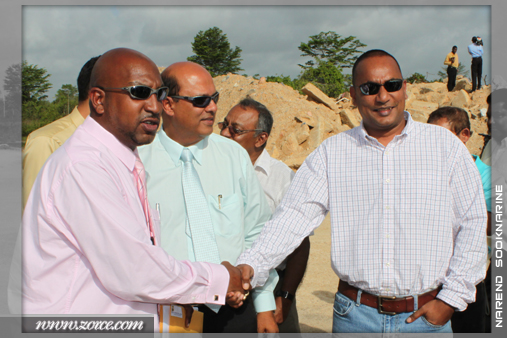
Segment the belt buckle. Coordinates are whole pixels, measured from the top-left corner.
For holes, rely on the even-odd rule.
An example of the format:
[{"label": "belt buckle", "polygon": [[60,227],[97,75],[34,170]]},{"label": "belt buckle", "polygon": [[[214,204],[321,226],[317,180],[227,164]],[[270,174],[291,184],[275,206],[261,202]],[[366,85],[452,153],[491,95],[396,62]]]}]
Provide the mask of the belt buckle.
[{"label": "belt buckle", "polygon": [[392,312],[384,311],[382,308],[383,304],[382,303],[382,299],[390,300],[394,300],[397,298],[394,296],[378,296],[378,311],[380,314],[395,315],[396,315],[396,312]]}]

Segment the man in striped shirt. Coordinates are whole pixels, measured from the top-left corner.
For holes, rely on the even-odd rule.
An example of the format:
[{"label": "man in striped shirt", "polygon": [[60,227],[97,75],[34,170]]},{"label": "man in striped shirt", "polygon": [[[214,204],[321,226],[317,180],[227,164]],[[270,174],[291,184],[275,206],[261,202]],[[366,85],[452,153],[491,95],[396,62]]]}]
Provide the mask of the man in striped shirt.
[{"label": "man in striped shirt", "polygon": [[262,285],[267,278],[269,269],[280,263],[331,211],[332,267],[340,279],[334,305],[333,332],[452,332],[449,320],[455,310],[462,311],[475,299],[475,285],[485,277],[487,250],[485,243],[486,211],[480,175],[466,148],[461,141],[441,127],[415,122],[405,110],[406,85],[396,58],[382,50],[371,50],[360,56],[353,67],[353,83],[350,94],[362,117],[361,126],[328,138],[307,158],[297,173],[284,199],[250,250],[243,253],[237,261],[243,271],[244,287]]}]

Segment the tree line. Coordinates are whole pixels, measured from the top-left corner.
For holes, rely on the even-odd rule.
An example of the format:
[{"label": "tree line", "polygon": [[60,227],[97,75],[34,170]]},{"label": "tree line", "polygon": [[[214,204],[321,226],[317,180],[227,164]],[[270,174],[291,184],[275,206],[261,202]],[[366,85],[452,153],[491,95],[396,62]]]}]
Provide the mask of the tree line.
[{"label": "tree line", "polygon": [[[24,61],[20,64],[13,65],[7,69],[3,88],[9,93],[0,99],[0,109],[3,113],[4,119],[10,117],[19,118],[19,104],[21,100],[22,122],[22,135],[26,136],[32,131],[57,119],[68,114],[78,102],[78,90],[73,84],[64,84],[58,91],[53,101],[49,101],[46,92],[53,87],[49,80],[50,75],[45,68]],[[337,97],[348,90],[351,84],[351,75],[342,73],[344,69],[351,68],[361,53],[360,49],[367,46],[354,36],[343,37],[335,32],[329,31],[310,36],[308,42],[302,42],[298,48],[302,57],[310,58],[303,64],[298,64],[301,68],[300,75],[293,77],[275,74],[266,77],[267,82],[278,82],[283,83],[299,91],[308,81],[312,83],[330,97]],[[205,31],[199,31],[191,44],[194,55],[189,56],[187,60],[200,64],[208,70],[213,77],[230,73],[238,73],[244,70],[241,66],[241,56],[242,50],[239,46],[231,47],[226,34],[219,27],[213,27]],[[407,82],[428,82],[424,76],[415,72],[411,77],[407,78]],[[461,64],[458,73],[466,74],[465,67]],[[437,74],[442,78],[446,77],[445,72],[441,71]],[[253,76],[258,78],[258,73]]]}]

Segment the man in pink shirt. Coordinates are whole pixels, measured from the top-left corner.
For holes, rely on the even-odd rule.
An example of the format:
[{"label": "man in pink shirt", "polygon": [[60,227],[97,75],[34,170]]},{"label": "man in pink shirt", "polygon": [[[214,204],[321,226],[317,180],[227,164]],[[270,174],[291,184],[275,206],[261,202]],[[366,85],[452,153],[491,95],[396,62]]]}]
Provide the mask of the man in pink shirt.
[{"label": "man in pink shirt", "polygon": [[177,261],[159,247],[159,216],[157,211],[144,208],[138,186],[144,186],[136,147],[152,142],[160,122],[161,102],[167,95],[167,88],[163,86],[157,67],[148,57],[134,50],[119,48],[104,53],[94,66],[90,83],[90,115],[66,143],[51,155],[37,177],[23,215],[23,314],[157,314],[157,304],[179,304],[200,303],[225,304],[227,292],[241,290],[240,273],[227,262],[220,265],[202,262]]}]

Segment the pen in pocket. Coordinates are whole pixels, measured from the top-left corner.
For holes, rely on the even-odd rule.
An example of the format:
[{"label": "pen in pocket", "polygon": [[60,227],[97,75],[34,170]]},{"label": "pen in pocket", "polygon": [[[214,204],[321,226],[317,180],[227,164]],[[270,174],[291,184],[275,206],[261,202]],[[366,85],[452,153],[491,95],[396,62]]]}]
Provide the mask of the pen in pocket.
[{"label": "pen in pocket", "polygon": [[218,201],[219,209],[221,209],[221,203],[222,195],[218,195]]}]

